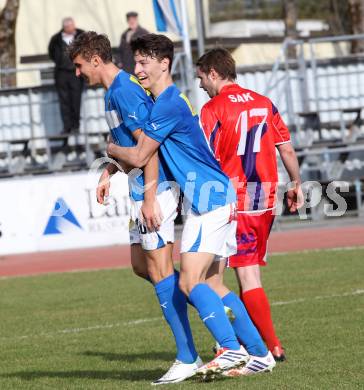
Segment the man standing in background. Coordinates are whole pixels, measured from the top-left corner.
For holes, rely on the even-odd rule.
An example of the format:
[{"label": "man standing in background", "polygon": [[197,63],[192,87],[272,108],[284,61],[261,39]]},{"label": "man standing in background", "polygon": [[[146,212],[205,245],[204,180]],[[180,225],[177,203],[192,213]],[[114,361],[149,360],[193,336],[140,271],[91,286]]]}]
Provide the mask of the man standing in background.
[{"label": "man standing in background", "polygon": [[148,31],[139,25],[138,17],[138,13],[131,11],[126,14],[126,17],[128,25],[128,29],[123,32],[121,36],[120,44],[119,49],[119,53],[120,59],[119,66],[128,73],[134,74],[135,61],[134,60],[134,55],[131,49],[130,44],[131,41],[148,33]]},{"label": "man standing in background", "polygon": [[76,28],[74,20],[70,17],[65,17],[62,22],[62,30],[55,34],[50,40],[48,48],[49,57],[55,64],[55,84],[59,99],[61,115],[63,123],[63,129],[62,134],[68,135],[72,132],[78,132],[80,124],[80,116],[81,98],[83,86],[83,79],[75,76],[75,68],[67,53],[67,48],[70,44],[83,30]]}]

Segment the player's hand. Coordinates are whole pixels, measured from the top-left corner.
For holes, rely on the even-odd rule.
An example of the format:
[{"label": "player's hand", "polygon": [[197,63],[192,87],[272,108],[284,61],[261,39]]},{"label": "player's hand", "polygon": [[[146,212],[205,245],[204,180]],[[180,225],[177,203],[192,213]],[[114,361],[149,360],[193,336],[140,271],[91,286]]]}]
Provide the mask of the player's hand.
[{"label": "player's hand", "polygon": [[296,212],[299,208],[303,206],[304,202],[304,196],[302,190],[301,185],[297,184],[296,187],[287,191],[287,205],[290,212],[292,213]]},{"label": "player's hand", "polygon": [[159,230],[160,227],[163,219],[163,217],[159,203],[157,200],[151,201],[144,200],[141,209],[141,217],[143,221],[143,224],[147,226],[148,230],[152,231],[155,230]]},{"label": "player's hand", "polygon": [[97,202],[101,204],[105,204],[108,196],[109,196],[110,182],[110,173],[105,169],[102,173],[100,177],[98,185],[96,191]]}]

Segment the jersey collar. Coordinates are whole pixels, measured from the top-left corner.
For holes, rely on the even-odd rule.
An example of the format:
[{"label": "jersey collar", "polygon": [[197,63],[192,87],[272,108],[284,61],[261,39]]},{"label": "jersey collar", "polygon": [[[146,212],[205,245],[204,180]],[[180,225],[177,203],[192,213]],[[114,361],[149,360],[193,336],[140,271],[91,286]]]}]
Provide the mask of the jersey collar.
[{"label": "jersey collar", "polygon": [[225,92],[231,89],[235,89],[240,86],[236,83],[232,84],[226,85],[220,90],[220,94],[221,93]]}]

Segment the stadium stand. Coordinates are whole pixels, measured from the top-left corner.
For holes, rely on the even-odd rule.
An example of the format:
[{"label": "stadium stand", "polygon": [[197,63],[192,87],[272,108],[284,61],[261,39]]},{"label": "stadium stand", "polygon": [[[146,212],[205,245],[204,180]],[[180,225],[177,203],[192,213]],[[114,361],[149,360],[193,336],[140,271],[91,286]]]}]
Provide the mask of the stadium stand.
[{"label": "stadium stand", "polygon": [[[363,35],[332,37],[292,41],[285,41],[279,58],[275,64],[266,89],[266,94],[271,95],[279,89],[281,93],[276,103],[291,128],[293,141],[299,158],[303,182],[315,180],[321,183],[325,192],[330,181],[346,183],[350,191],[345,195],[349,208],[355,210],[358,214],[362,213],[364,170],[364,132],[362,114],[363,109],[364,57],[362,53],[352,54],[350,49],[352,41],[364,39]],[[332,57],[323,55],[318,46],[332,44]],[[286,56],[288,45],[292,45],[296,48],[297,58],[293,60]],[[328,199],[324,197],[321,209]]]}]

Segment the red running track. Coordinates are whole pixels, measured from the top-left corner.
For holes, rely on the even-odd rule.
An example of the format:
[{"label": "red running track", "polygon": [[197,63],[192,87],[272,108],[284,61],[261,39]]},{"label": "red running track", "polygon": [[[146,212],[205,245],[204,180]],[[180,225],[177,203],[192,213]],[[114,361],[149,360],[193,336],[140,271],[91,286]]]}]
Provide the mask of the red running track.
[{"label": "red running track", "polygon": [[[4,256],[0,257],[0,276],[4,277],[15,276],[21,276],[60,272],[69,272],[81,270],[89,270],[113,268],[126,267],[130,266],[129,246],[117,246],[87,249],[60,251],[51,252]],[[364,246],[364,226],[348,226],[332,228],[314,228],[275,232],[271,234],[269,242],[269,253],[291,252],[307,250],[323,249],[360,246]],[[178,248],[179,244],[175,245],[174,258],[178,260]]]}]

